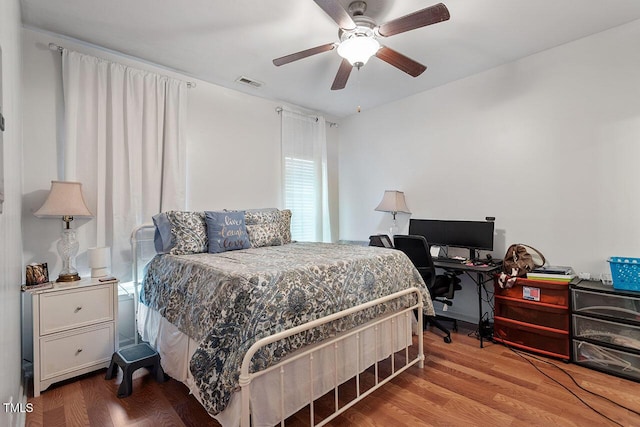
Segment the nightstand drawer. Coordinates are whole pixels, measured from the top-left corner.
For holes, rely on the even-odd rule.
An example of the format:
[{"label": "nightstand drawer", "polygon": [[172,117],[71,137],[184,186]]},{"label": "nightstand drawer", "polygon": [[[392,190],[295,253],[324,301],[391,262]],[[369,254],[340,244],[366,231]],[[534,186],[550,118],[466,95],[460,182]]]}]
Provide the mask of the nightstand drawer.
[{"label": "nightstand drawer", "polygon": [[114,350],[114,326],[112,322],[103,325],[75,330],[49,337],[42,338],[40,344],[41,380],[44,381],[85,368],[94,367],[99,364],[108,365]]},{"label": "nightstand drawer", "polygon": [[43,294],[40,299],[40,335],[45,335],[65,330],[94,324],[114,320],[114,305],[112,285],[106,285],[86,288],[65,292],[55,292]]}]

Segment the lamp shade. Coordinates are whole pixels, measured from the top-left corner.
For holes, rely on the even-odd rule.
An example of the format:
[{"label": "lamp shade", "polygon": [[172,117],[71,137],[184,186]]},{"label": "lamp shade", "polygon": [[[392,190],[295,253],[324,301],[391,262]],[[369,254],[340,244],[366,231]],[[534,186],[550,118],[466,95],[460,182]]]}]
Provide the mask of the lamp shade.
[{"label": "lamp shade", "polygon": [[405,200],[404,193],[400,191],[394,190],[388,190],[384,193],[382,201],[379,204],[375,209],[376,211],[389,212],[393,213],[395,218],[395,214],[399,212],[411,214],[408,208]]},{"label": "lamp shade", "polygon": [[91,217],[93,216],[86,205],[82,192],[82,184],[79,182],[63,181],[51,181],[51,188],[48,196],[41,208],[34,212],[34,216],[43,218],[52,217],[72,216],[79,217]]}]

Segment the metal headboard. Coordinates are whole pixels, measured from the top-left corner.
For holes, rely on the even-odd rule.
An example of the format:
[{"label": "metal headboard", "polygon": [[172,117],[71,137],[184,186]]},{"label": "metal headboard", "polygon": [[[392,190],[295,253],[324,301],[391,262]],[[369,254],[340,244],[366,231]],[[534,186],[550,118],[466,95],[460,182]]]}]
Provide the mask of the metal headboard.
[{"label": "metal headboard", "polygon": [[155,254],[155,248],[153,245],[153,235],[155,231],[155,225],[152,223],[146,223],[135,227],[132,231],[130,239],[132,260],[132,275],[134,294],[134,330],[135,344],[139,344],[138,333],[138,327],[137,322],[139,298],[140,273],[140,267],[145,265],[151,258],[147,259],[140,263],[141,257],[139,253],[143,242],[151,242],[151,247],[153,247],[153,254]]}]

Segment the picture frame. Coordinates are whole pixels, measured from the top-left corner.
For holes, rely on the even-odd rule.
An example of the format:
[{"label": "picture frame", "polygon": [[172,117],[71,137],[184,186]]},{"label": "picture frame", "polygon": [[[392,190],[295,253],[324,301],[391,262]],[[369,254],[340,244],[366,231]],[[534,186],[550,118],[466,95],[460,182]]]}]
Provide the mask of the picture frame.
[{"label": "picture frame", "polygon": [[49,282],[49,276],[47,263],[33,263],[26,266],[26,275],[25,273],[26,281],[26,285],[31,286],[38,285]]}]

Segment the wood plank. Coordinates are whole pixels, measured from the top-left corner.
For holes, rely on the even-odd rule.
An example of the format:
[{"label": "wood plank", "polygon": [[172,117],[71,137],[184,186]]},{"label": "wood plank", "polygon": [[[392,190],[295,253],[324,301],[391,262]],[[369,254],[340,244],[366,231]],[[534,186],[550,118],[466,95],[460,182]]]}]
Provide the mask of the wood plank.
[{"label": "wood plank", "polygon": [[[487,426],[511,426],[551,425],[566,426],[597,425],[640,425],[640,384],[562,361],[524,353],[519,354],[502,345],[486,342],[482,350],[472,332],[475,326],[461,322],[457,333],[452,333],[453,344],[445,344],[437,333],[426,331],[423,336],[426,354],[425,369],[412,367],[331,422],[332,426],[442,425]],[[116,396],[118,385],[115,380],[104,380],[105,370],[52,386],[37,398],[29,397],[35,411],[26,415],[27,426],[64,426],[75,425],[110,426],[218,426],[184,385],[174,380],[159,384],[149,375],[135,379],[131,396],[121,399]],[[318,421],[333,410],[333,393],[316,401],[314,412]],[[309,423],[308,407],[288,419],[286,426],[303,426]],[[351,381],[340,388],[340,406],[355,394],[355,382]],[[360,375],[362,390],[366,390],[375,381],[372,368]],[[592,395],[580,389],[567,374],[582,386],[611,400]],[[382,363],[379,368],[382,376],[387,376],[390,363]],[[613,422],[591,410],[589,405],[609,417]],[[574,397],[565,387],[579,396],[586,404]],[[396,356],[397,367],[405,357]],[[417,350],[414,345],[409,354],[414,355]],[[625,409],[612,402],[617,402],[629,408]],[[545,374],[558,381],[560,386]]]}]

